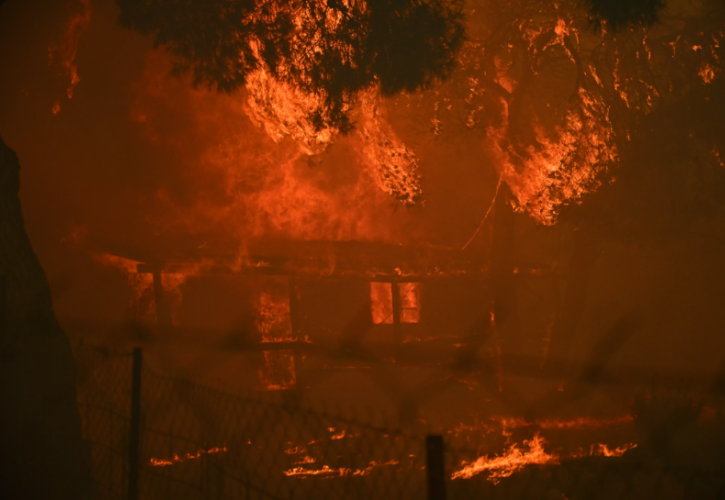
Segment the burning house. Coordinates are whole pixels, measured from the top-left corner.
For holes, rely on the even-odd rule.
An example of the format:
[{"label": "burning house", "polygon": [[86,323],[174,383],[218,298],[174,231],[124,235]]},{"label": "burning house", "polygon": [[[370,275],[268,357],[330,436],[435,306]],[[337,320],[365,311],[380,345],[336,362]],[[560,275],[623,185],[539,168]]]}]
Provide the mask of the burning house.
[{"label": "burning house", "polygon": [[[392,374],[435,391],[438,386],[457,386],[470,392],[477,384],[486,390],[503,391],[504,384],[503,357],[516,358],[515,377],[520,369],[534,373],[545,361],[554,314],[560,291],[561,272],[552,262],[533,264],[526,260],[526,247],[515,252],[514,215],[506,199],[509,190],[502,189],[492,214],[488,235],[490,248],[458,249],[348,241],[297,241],[261,238],[249,245],[244,258],[203,255],[195,260],[168,262],[144,262],[108,255],[99,256],[97,260],[125,271],[134,294],[129,306],[136,327],[148,333],[138,339],[146,344],[204,352],[225,353],[217,359],[225,367],[212,375],[224,385],[257,390],[287,390],[319,399],[344,400],[364,394]],[[537,236],[543,245],[553,234],[539,231]],[[527,239],[538,231],[529,225]],[[376,405],[374,394],[365,404]],[[385,402],[397,404],[397,396]]]}]

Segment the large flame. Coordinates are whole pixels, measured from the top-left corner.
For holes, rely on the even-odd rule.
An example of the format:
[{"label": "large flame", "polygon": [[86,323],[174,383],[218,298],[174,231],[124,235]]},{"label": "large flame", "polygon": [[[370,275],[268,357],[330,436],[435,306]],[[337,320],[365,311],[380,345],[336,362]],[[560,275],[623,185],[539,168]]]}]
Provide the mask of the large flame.
[{"label": "large flame", "polygon": [[360,129],[360,133],[364,140],[364,157],[376,182],[380,189],[405,205],[414,205],[422,201],[422,193],[418,171],[418,161],[415,155],[395,134],[387,123],[380,117],[381,107],[376,97],[368,93],[363,97],[361,107],[363,122]]},{"label": "large flame", "polygon": [[[367,156],[360,153],[365,147],[357,135],[341,138],[332,130],[317,131],[304,118],[305,97],[260,70],[250,81],[251,94],[222,95],[203,89],[192,89],[189,85],[170,76],[170,62],[165,52],[149,52],[144,78],[133,87],[136,98],[132,115],[156,150],[167,151],[172,162],[168,174],[169,179],[147,202],[150,206],[149,221],[166,232],[200,234],[199,238],[216,237],[224,247],[215,249],[218,253],[238,251],[251,238],[274,236],[300,240],[343,240],[400,242],[400,229],[408,216],[403,210],[392,215],[388,196],[380,191]],[[195,184],[192,191],[173,190],[180,177]],[[181,123],[171,128],[168,121]],[[209,251],[213,252],[212,242],[208,241]]]},{"label": "large flame", "polygon": [[518,200],[518,208],[529,214],[540,223],[550,225],[555,223],[560,209],[564,204],[580,202],[585,193],[596,189],[602,182],[602,175],[610,169],[617,159],[618,155],[608,109],[602,100],[580,88],[577,101],[568,111],[563,124],[550,133],[540,126],[536,126],[537,144],[530,146],[524,151],[515,151],[510,147],[498,150],[502,166],[502,174]]},{"label": "large flame", "polygon": [[249,75],[246,86],[249,96],[247,103],[247,113],[254,123],[264,128],[268,135],[277,143],[289,137],[296,143],[304,154],[315,155],[323,152],[332,142],[338,134],[338,130],[328,127],[318,128],[309,118],[321,106],[320,96],[303,92],[275,79],[268,71],[262,68]]}]

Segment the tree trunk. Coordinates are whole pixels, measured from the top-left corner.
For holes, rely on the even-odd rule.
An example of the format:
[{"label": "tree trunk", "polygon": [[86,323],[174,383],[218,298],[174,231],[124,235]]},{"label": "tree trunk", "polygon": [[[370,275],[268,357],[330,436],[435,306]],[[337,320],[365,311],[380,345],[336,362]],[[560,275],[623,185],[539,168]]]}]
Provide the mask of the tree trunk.
[{"label": "tree trunk", "polygon": [[493,299],[493,309],[496,326],[500,328],[508,329],[514,320],[516,295],[514,276],[514,213],[510,203],[512,195],[507,183],[503,182],[494,203],[493,235],[492,233],[490,273]]},{"label": "tree trunk", "polygon": [[69,342],[53,313],[49,284],[25,232],[19,197],[19,166],[17,155],[0,140],[0,275],[5,275],[6,307],[0,343],[0,499],[82,499],[87,497],[90,482],[88,462],[82,440],[80,419],[77,407],[75,383],[75,367]]},{"label": "tree trunk", "polygon": [[502,354],[510,352],[515,343],[514,333],[516,329],[515,317],[516,301],[516,290],[514,272],[514,213],[511,204],[512,195],[510,189],[506,183],[502,182],[495,200],[494,205],[490,265],[490,275],[493,301],[491,326],[498,390],[502,391],[504,387],[504,369]]}]

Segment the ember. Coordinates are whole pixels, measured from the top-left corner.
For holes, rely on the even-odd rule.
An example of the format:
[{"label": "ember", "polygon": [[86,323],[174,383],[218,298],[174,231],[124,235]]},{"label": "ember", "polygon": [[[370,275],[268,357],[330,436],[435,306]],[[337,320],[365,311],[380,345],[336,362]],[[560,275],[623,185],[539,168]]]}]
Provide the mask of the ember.
[{"label": "ember", "polygon": [[295,468],[282,472],[287,476],[302,478],[318,476],[325,478],[330,478],[350,476],[367,476],[376,468],[387,466],[397,465],[400,463],[396,460],[391,460],[386,462],[370,462],[368,466],[362,469],[340,468],[335,469],[325,465],[320,469],[315,470],[305,469],[301,467]]},{"label": "ember", "polygon": [[150,458],[149,465],[154,466],[160,466],[162,467],[171,465],[189,460],[193,460],[198,459],[205,455],[223,453],[229,450],[225,447],[215,447],[207,449],[202,449],[194,454],[188,453],[182,456],[175,454],[169,459]]}]

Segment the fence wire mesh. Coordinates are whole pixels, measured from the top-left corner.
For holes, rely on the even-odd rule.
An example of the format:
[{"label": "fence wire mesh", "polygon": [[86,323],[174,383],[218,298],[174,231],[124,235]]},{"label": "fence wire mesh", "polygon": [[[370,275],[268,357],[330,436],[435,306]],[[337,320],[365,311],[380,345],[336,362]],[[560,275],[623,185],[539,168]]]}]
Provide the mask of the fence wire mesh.
[{"label": "fence wire mesh", "polygon": [[[299,405],[294,393],[281,391],[244,397],[234,396],[181,379],[160,376],[144,367],[141,381],[140,499],[255,499],[334,498],[357,499],[382,498],[416,499],[425,497],[425,442],[420,438],[370,422],[363,423],[339,414],[305,408]],[[123,498],[127,491],[130,409],[131,357],[115,355],[86,345],[79,350],[78,364],[84,366],[79,378],[79,405],[83,417],[84,435],[92,448],[93,474],[98,498]]]},{"label": "fence wire mesh", "polygon": [[[294,391],[260,392],[243,396],[229,394],[183,379],[164,377],[143,366],[141,377],[139,499],[353,499],[443,499],[431,494],[428,470],[430,452],[423,434],[397,430],[387,421],[373,415],[353,415],[303,405]],[[628,422],[638,432],[639,442],[620,449],[602,447],[571,453],[553,448],[538,434],[547,430],[533,419],[525,423],[528,441],[511,435],[511,429],[493,433],[490,425],[474,426],[468,431],[440,429],[445,443],[442,455],[446,494],[447,499],[704,499],[725,498],[725,414],[720,407],[695,406],[688,398],[670,394],[638,399]],[[129,455],[131,420],[132,357],[91,346],[77,347],[79,405],[85,438],[91,449],[94,498],[103,499],[129,498]],[[496,434],[498,446],[492,446],[492,435]]]},{"label": "fence wire mesh", "polygon": [[130,353],[114,353],[102,348],[90,346],[80,346],[76,351],[78,406],[81,419],[83,436],[90,448],[92,487],[95,496],[99,498],[118,499],[127,498],[128,454],[128,442],[130,419],[132,368]]}]

